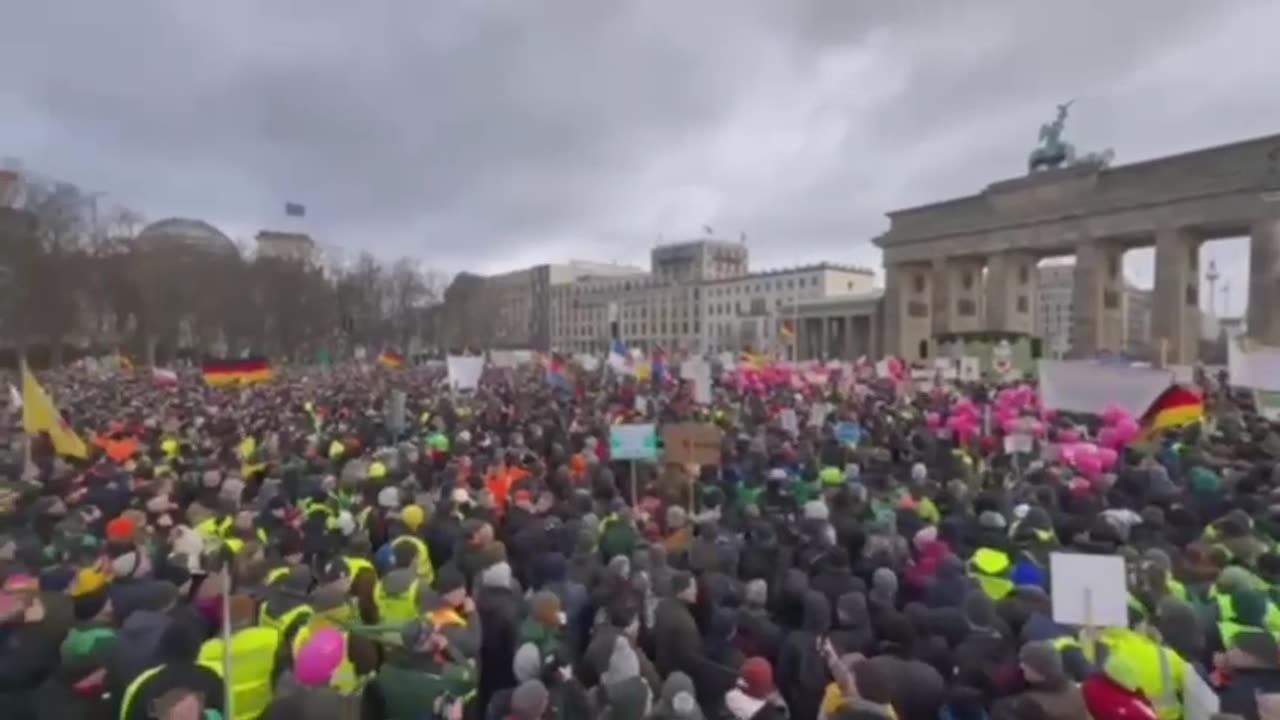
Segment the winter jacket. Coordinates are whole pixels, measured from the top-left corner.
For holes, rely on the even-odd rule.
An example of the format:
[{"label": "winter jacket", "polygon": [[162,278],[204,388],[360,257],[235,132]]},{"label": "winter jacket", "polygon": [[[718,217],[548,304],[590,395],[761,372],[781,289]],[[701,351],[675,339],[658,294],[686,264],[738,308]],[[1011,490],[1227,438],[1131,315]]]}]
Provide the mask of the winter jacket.
[{"label": "winter jacket", "polygon": [[805,595],[803,627],[787,635],[780,651],[774,680],[782,693],[795,720],[814,720],[817,716],[823,691],[830,679],[826,663],[819,653],[818,643],[829,631],[831,619],[830,607],[824,595],[813,590]]}]

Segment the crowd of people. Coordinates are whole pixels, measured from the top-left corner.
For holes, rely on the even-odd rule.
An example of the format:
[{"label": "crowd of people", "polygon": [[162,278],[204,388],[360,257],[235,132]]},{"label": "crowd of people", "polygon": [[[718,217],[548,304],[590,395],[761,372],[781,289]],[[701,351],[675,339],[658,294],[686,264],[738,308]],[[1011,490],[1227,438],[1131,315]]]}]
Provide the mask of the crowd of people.
[{"label": "crowd of people", "polygon": [[[689,384],[664,375],[640,382],[603,371],[548,384],[543,368],[489,369],[474,392],[451,391],[439,368],[278,369],[272,381],[245,387],[207,387],[196,375],[158,385],[143,371],[101,377],[70,369],[40,375],[66,420],[90,445],[88,458],[60,457],[48,435],[26,436],[16,398],[0,414],[0,713],[6,720],[272,719],[453,720],[974,720],[1196,719],[1196,686],[1211,687],[1223,717],[1280,718],[1280,441],[1275,427],[1223,383],[1203,382],[1209,419],[1125,447],[1110,472],[1081,474],[1047,450],[1059,431],[1090,437],[1103,428],[1099,417],[1035,414],[1049,426],[1030,452],[1006,452],[999,427],[959,438],[939,422],[960,395],[985,408],[999,390],[997,382],[952,383],[921,393],[884,378],[838,378],[808,387],[715,385],[711,403],[695,403]],[[1072,627],[1054,621],[1049,554],[1059,551],[1123,556],[1128,574],[1128,627]],[[619,424],[714,424],[723,432],[719,460],[701,465],[623,462],[610,457],[610,430]],[[842,422],[859,425],[856,442],[836,436]],[[388,412],[392,392],[404,392],[404,407]]]}]

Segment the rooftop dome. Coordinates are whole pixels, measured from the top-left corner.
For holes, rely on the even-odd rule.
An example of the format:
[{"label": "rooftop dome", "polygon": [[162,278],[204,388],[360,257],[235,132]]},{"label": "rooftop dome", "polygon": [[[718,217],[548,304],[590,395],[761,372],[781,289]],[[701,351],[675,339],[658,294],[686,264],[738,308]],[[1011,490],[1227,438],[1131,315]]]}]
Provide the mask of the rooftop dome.
[{"label": "rooftop dome", "polygon": [[208,252],[238,254],[238,249],[231,239],[215,227],[203,221],[183,218],[168,218],[151,224],[144,228],[135,239],[135,245],[140,249],[155,249],[167,246],[183,246]]}]

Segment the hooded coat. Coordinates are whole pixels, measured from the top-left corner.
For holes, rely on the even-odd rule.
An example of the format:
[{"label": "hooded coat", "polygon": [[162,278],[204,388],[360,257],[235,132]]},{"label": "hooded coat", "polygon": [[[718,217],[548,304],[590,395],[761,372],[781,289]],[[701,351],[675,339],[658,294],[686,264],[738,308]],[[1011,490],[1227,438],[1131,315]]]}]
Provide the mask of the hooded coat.
[{"label": "hooded coat", "polygon": [[641,675],[639,658],[625,637],[617,636],[610,656],[608,669],[602,674],[597,689],[597,705],[601,710],[601,717],[607,720],[643,720],[651,710],[653,697],[648,685]]},{"label": "hooded coat", "polygon": [[791,716],[796,720],[812,720],[817,717],[823,692],[829,680],[829,672],[818,650],[820,640],[825,638],[830,629],[831,621],[830,605],[824,595],[816,591],[810,591],[805,595],[803,623],[801,628],[788,634],[780,650],[776,674],[776,682],[791,710]]},{"label": "hooded coat", "polygon": [[840,596],[836,604],[835,624],[830,633],[831,640],[838,654],[842,656],[847,654],[858,653],[868,656],[872,654],[876,646],[876,636],[872,625],[865,594],[860,593],[850,593]]}]

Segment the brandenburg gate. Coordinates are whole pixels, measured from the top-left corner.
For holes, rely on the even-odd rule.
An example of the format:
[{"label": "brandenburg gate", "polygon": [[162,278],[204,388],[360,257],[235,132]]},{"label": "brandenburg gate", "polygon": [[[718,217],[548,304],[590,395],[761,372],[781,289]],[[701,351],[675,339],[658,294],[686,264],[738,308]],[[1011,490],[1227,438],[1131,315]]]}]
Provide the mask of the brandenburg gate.
[{"label": "brandenburg gate", "polygon": [[1163,348],[1166,362],[1191,365],[1199,359],[1199,247],[1205,240],[1249,236],[1248,334],[1265,345],[1280,346],[1280,134],[1109,168],[1110,153],[1075,159],[1073,148],[1059,139],[1068,108],[1060,105],[1057,121],[1041,128],[1041,145],[1030,157],[1028,175],[991,184],[978,194],[888,213],[890,229],[874,241],[883,250],[886,278],[884,317],[886,351],[914,360],[928,352],[928,340],[938,333],[988,330],[1035,333],[1037,262],[1044,257],[1074,254],[1072,355],[1081,356],[1124,349],[1123,252],[1136,247],[1155,246],[1155,287],[1151,322],[1153,346]]}]

